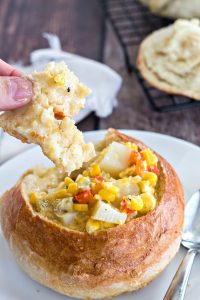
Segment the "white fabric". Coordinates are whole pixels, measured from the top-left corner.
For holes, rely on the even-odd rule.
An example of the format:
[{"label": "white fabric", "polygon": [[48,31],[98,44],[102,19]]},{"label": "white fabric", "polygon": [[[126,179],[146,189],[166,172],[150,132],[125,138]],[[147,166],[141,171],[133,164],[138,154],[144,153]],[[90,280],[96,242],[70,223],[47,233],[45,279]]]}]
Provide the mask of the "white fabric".
[{"label": "white fabric", "polygon": [[92,93],[87,99],[85,108],[75,118],[76,122],[79,122],[81,120],[93,110],[97,116],[102,117],[106,117],[112,113],[113,107],[115,107],[117,103],[116,97],[122,83],[122,79],[120,75],[115,71],[109,67],[103,64],[96,61],[63,51],[61,47],[60,39],[55,35],[47,33],[43,33],[43,37],[45,37],[48,41],[50,48],[43,49],[39,49],[34,51],[30,54],[30,59],[31,65],[25,66],[20,62],[12,64],[20,70],[25,73],[31,73],[35,70],[40,70],[50,61],[65,61],[69,67],[80,79],[86,85],[92,89]]},{"label": "white fabric", "polygon": [[4,133],[2,137],[1,136],[0,151],[0,164],[12,157],[30,148],[31,147],[33,147],[33,145],[23,143],[17,139],[5,133]]},{"label": "white fabric", "polygon": [[[91,88],[92,94],[87,99],[85,108],[74,118],[76,122],[79,122],[93,111],[98,117],[106,117],[112,113],[113,107],[117,106],[117,101],[116,97],[122,83],[122,79],[120,75],[109,67],[103,64],[90,59],[66,52],[62,50],[60,40],[58,36],[48,33],[43,33],[43,37],[47,39],[49,44],[49,48],[35,50],[30,55],[30,60],[31,64],[25,67],[21,62],[13,63],[11,64],[26,74],[31,73],[35,70],[41,70],[50,60],[59,61],[65,61],[69,67],[79,78],[86,85]],[[22,143],[6,134],[3,134],[0,142],[0,163],[4,162],[4,161],[31,146]]]}]

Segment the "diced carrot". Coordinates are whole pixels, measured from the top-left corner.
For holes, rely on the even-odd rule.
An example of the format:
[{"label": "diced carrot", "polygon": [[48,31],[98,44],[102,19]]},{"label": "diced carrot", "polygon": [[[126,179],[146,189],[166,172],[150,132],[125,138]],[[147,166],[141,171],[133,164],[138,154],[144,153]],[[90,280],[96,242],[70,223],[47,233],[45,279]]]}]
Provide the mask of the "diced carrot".
[{"label": "diced carrot", "polygon": [[128,207],[128,201],[127,203],[128,200],[124,198],[124,200],[123,198],[120,204],[120,210],[127,213],[127,214],[131,214],[135,211],[133,210],[132,209]]},{"label": "diced carrot", "polygon": [[93,177],[95,178],[95,182],[99,184],[103,182],[104,180],[103,176],[99,176],[101,175]]},{"label": "diced carrot", "polygon": [[142,156],[141,155],[138,151],[132,151],[129,158],[129,163],[132,164],[137,164],[135,163],[139,160],[141,160]]},{"label": "diced carrot", "polygon": [[80,203],[81,204],[87,204],[91,202],[92,202],[93,198],[93,195],[90,189],[88,189],[83,191],[82,191],[78,193],[74,196],[76,202]]},{"label": "diced carrot", "polygon": [[156,174],[157,175],[159,175],[159,171],[157,166],[149,166],[148,169],[148,171]]},{"label": "diced carrot", "polygon": [[143,171],[146,171],[146,162],[145,161],[141,159],[142,160],[138,160],[136,163],[136,166],[135,171],[137,175],[141,175],[145,172]]}]

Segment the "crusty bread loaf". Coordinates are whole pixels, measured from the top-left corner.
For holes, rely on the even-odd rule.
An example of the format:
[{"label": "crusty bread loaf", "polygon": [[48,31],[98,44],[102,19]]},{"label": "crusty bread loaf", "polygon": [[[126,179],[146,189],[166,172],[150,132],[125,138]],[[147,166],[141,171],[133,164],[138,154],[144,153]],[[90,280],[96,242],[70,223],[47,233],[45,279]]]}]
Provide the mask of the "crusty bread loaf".
[{"label": "crusty bread loaf", "polygon": [[89,94],[90,90],[81,84],[76,76],[69,70],[64,62],[58,63],[50,62],[43,72],[36,72],[29,76],[33,83],[34,98],[32,102],[22,108],[12,111],[6,112],[0,116],[0,126],[10,134],[24,142],[29,143],[35,143],[40,145],[44,153],[49,158],[55,163],[57,167],[67,172],[70,172],[81,167],[84,161],[88,161],[94,154],[94,148],[91,143],[85,144],[82,133],[78,130],[73,121],[70,117],[75,116],[84,105],[85,101],[85,97]]},{"label": "crusty bread loaf", "polygon": [[[5,193],[0,202],[0,217],[3,233],[16,260],[23,270],[33,279],[59,292],[73,297],[97,299],[112,297],[125,292],[129,292],[143,287],[153,280],[162,271],[175,255],[179,248],[183,223],[184,205],[183,191],[179,180],[175,172],[166,160],[157,154],[160,172],[158,190],[158,206],[153,210],[144,216],[134,219],[126,224],[89,234],[85,232],[75,231],[57,224],[33,211],[27,193],[30,188],[24,177],[10,190]],[[142,149],[147,148],[143,143],[111,129],[105,141],[97,146],[102,148],[113,141],[134,142]]]},{"label": "crusty bread loaf", "polygon": [[200,1],[198,0],[140,0],[141,2],[142,3],[146,6],[154,13],[161,16],[168,17],[173,19],[182,18],[190,19],[191,18],[196,18],[200,17]]},{"label": "crusty bread loaf", "polygon": [[144,78],[155,87],[168,93],[183,95],[190,97],[197,100],[200,100],[200,36],[199,20],[195,19],[190,21],[184,20],[177,20],[174,24],[162,29],[156,31],[145,38],[140,47],[137,59],[137,65],[139,70]]}]

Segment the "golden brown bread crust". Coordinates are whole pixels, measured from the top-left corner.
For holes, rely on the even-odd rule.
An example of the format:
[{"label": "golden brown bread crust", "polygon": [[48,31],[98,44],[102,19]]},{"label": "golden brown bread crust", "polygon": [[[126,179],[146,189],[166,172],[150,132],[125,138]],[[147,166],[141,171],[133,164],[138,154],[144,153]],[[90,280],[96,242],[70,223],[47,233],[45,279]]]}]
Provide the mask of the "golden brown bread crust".
[{"label": "golden brown bread crust", "polygon": [[187,89],[183,88],[181,89],[168,84],[161,80],[155,79],[155,78],[152,74],[151,70],[149,70],[145,63],[143,53],[143,48],[145,45],[146,38],[141,44],[139,50],[137,58],[137,67],[140,72],[142,76],[149,84],[158,89],[169,94],[171,94],[189,97],[195,100],[200,100],[200,94],[192,91],[191,89]]},{"label": "golden brown bread crust", "polygon": [[199,66],[200,58],[200,46],[199,48],[200,40],[200,32],[199,19],[185,20],[180,19],[168,26],[155,31],[146,37],[141,44],[138,52],[137,63],[138,69],[145,80],[150,84],[156,88],[170,94],[180,95],[192,98],[196,100],[200,100],[199,83],[199,74],[200,70]]},{"label": "golden brown bread crust", "polygon": [[[184,200],[182,187],[176,173],[167,161],[158,155],[161,169],[161,174],[159,186],[161,199],[158,206],[145,216],[135,219],[126,224],[91,234],[69,230],[54,223],[33,212],[23,192],[23,182],[19,181],[16,185],[2,196],[0,210],[0,217],[3,233],[19,265],[35,280],[55,290],[67,295],[80,298],[100,298],[111,297],[115,295],[140,288],[152,281],[164,268],[178,251],[183,223],[184,205]],[[143,143],[119,133],[115,130],[111,130],[107,140],[131,141],[137,143],[142,149],[145,145]]]},{"label": "golden brown bread crust", "polygon": [[199,18],[200,16],[200,5],[199,0],[140,0],[140,2],[149,8],[151,12],[156,14],[157,15],[166,17],[174,19],[181,18],[185,18],[189,19],[194,18]]}]

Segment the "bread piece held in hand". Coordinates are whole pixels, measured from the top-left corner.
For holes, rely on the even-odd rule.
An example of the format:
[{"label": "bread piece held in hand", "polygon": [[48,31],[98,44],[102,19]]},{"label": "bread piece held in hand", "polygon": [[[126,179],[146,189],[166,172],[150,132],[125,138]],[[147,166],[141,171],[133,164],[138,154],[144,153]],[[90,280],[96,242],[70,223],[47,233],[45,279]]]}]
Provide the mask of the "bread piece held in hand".
[{"label": "bread piece held in hand", "polygon": [[57,167],[67,172],[70,172],[81,167],[83,162],[87,161],[93,157],[95,153],[92,143],[85,144],[82,133],[76,127],[73,120],[69,118],[78,113],[80,109],[84,107],[85,97],[89,94],[90,90],[79,82],[78,78],[69,70],[64,62],[58,63],[50,62],[43,72],[36,72],[29,76],[33,83],[34,98],[32,102],[25,107],[12,111],[6,112],[0,116],[0,125],[5,131],[24,142],[29,143],[35,143],[40,145],[45,155],[54,162]]},{"label": "bread piece held in hand", "polygon": [[200,101],[200,33],[199,20],[194,19],[190,21],[184,20],[177,20],[174,24],[162,29],[156,31],[148,36],[141,44],[137,60],[137,66],[143,77],[153,86],[168,93],[177,94],[187,96]]}]

